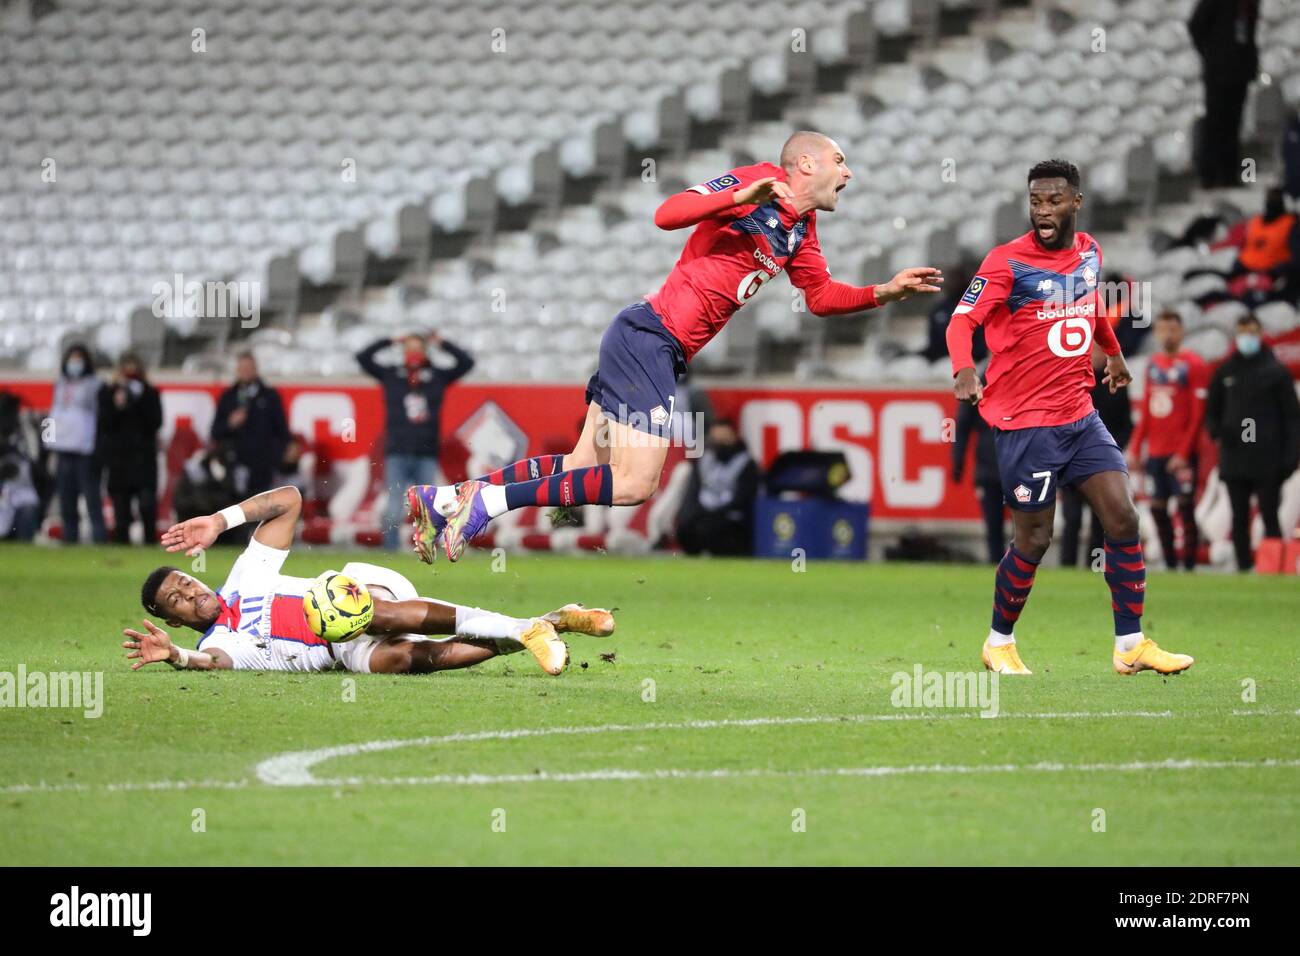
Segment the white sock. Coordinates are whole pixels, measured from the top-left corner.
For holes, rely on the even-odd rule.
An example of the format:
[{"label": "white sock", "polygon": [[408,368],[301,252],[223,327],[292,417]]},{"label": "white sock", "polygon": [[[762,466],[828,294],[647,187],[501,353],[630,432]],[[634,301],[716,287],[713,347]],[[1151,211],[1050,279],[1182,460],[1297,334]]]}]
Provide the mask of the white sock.
[{"label": "white sock", "polygon": [[1144,639],[1143,635],[1140,631],[1126,635],[1115,635],[1115,650],[1122,652],[1129,652],[1139,644]]},{"label": "white sock", "polygon": [[506,502],[506,486],[489,485],[480,490],[484,505],[490,517],[494,518],[504,513],[508,510]]},{"label": "white sock", "polygon": [[998,647],[1016,643],[1014,635],[1003,634],[991,629],[987,640],[988,646]]},{"label": "white sock", "polygon": [[501,653],[513,653],[523,649],[523,644],[518,640],[519,635],[531,622],[488,611],[476,607],[456,606],[456,633],[458,637],[488,640],[493,642]]},{"label": "white sock", "polygon": [[434,503],[434,510],[445,517],[456,499],[456,492],[454,486],[449,485],[447,486],[439,486],[435,494]]}]

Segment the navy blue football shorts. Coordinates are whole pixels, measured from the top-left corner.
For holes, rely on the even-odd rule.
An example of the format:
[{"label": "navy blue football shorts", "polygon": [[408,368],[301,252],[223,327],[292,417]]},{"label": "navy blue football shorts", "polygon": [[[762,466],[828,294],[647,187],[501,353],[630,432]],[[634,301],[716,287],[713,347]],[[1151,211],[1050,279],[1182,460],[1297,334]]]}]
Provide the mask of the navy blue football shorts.
[{"label": "navy blue football shorts", "polygon": [[669,435],[678,376],[687,369],[683,346],[664,326],[660,318],[646,301],[639,301],[620,311],[602,337],[597,372],[591,376],[586,389],[586,402],[596,401],[607,417],[645,433],[660,436]]},{"label": "navy blue football shorts", "polygon": [[1023,511],[1034,511],[1049,507],[1055,503],[1057,487],[1076,486],[1093,475],[1105,471],[1127,472],[1124,454],[1095,411],[1077,421],[1063,425],[996,431],[995,442],[1004,499],[1009,507]]}]

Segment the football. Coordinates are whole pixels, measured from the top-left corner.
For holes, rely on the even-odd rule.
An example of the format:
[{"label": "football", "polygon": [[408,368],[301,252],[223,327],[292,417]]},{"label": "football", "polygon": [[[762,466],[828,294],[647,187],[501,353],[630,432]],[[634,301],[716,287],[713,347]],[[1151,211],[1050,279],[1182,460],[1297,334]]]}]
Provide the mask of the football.
[{"label": "football", "polygon": [[309,628],[318,636],[332,642],[345,642],[353,639],[366,630],[373,618],[374,608],[373,600],[367,588],[347,575],[330,571],[318,577],[303,598],[303,608]]}]

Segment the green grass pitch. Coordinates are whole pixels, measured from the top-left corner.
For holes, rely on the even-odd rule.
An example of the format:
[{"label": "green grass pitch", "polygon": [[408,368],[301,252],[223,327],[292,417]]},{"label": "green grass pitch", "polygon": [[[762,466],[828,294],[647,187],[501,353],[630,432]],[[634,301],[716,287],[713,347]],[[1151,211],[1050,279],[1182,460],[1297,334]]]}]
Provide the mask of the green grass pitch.
[{"label": "green grass pitch", "polygon": [[[968,709],[897,709],[890,700],[896,671],[978,671],[993,573],[985,567],[810,563],[802,573],[783,562],[511,556],[502,572],[481,554],[432,572],[404,554],[379,558],[407,574],[428,595],[526,616],[575,600],[618,608],[618,632],[607,640],[573,637],[571,670],[548,679],[525,653],[464,671],[417,677],[356,675],[353,701],[344,674],[178,673],[160,665],[132,674],[119,647],[121,627],[139,623],[138,585],[161,551],[0,546],[0,671],[103,671],[105,704],[98,720],[68,709],[0,708],[0,864],[1300,864],[1300,587],[1294,578],[1150,575],[1146,634],[1198,660],[1187,675],[1121,677],[1111,672],[1109,594],[1099,574],[1048,568],[1040,573],[1017,636],[1032,678],[1000,680],[998,717],[984,720]],[[276,755],[344,745],[434,737],[433,741],[331,755],[309,767],[318,784],[269,784],[256,768]],[[338,553],[298,548],[285,570],[306,576],[347,561]],[[204,580],[219,585],[237,552],[215,549]]]}]

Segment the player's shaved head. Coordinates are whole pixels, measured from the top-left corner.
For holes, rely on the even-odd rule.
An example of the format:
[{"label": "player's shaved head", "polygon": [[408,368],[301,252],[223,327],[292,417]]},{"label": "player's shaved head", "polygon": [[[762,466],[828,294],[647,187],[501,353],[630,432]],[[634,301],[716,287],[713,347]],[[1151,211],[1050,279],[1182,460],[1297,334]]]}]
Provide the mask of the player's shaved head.
[{"label": "player's shaved head", "polygon": [[815,155],[834,145],[833,141],[827,135],[814,131],[802,130],[794,133],[786,141],[781,150],[779,165],[789,174],[794,171],[801,156],[808,155]]},{"label": "player's shaved head", "polygon": [[846,164],[844,152],[834,140],[822,133],[806,130],[802,130],[790,135],[781,151],[780,164],[793,194],[793,204],[802,213],[812,209],[832,211],[836,208],[838,194],[847,184],[852,175]]}]

